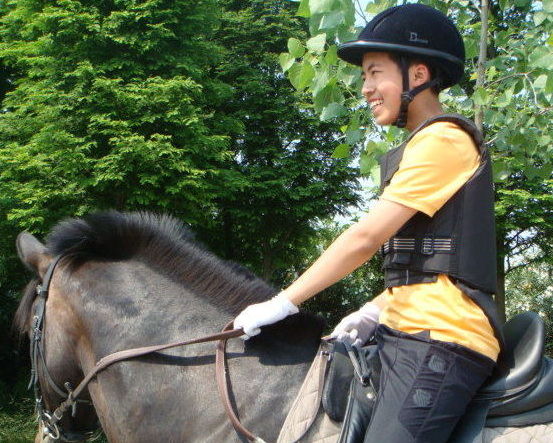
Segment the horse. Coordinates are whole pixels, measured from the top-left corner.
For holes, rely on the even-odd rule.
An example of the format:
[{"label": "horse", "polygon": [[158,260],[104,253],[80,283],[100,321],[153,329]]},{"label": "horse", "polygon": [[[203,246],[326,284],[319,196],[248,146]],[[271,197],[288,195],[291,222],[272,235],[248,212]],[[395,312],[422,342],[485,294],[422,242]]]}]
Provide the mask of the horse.
[{"label": "horse", "polygon": [[[198,344],[161,351],[113,364],[92,378],[70,414],[63,414],[56,429],[41,429],[49,415],[94,367],[101,358],[118,351],[209,335],[219,330],[249,304],[264,301],[275,295],[276,290],[239,265],[225,261],[208,252],[180,222],[168,216],[145,213],[120,213],[113,211],[91,215],[85,219],[68,219],[56,225],[43,244],[29,233],[19,234],[16,244],[20,259],[37,277],[28,283],[13,322],[22,335],[28,334],[40,348],[34,355],[33,377],[40,421],[35,442],[85,441],[100,427],[110,442],[233,442],[246,440],[233,428],[215,388],[214,345]],[[227,356],[233,406],[247,428],[253,430],[263,441],[276,442],[282,426],[318,350],[324,323],[319,317],[301,312],[276,324],[262,328],[261,334],[246,340],[231,340]],[[511,424],[544,436],[544,441],[551,441],[553,414],[552,392],[553,361],[543,358],[543,325],[534,314],[511,322],[513,351],[505,369],[487,388],[493,395],[506,390],[510,395],[495,402],[496,417],[486,418],[486,410],[481,408],[466,413],[467,430],[479,432],[476,418],[495,426],[483,441],[506,441],[493,435],[504,433],[512,440]],[[39,301],[47,285],[48,295],[42,308]],[[531,423],[545,423],[535,428],[524,427]]]},{"label": "horse", "polygon": [[[92,215],[86,219],[69,219],[58,224],[47,237],[45,246],[29,233],[21,233],[16,241],[19,257],[38,277],[27,285],[15,316],[15,325],[22,334],[31,334],[33,306],[36,302],[36,289],[55,257],[61,256],[51,280],[42,333],[45,365],[38,365],[38,381],[45,410],[52,411],[64,398],[48,382],[45,367],[56,386],[76,386],[101,357],[119,350],[211,334],[219,330],[249,304],[266,300],[276,294],[275,289],[243,268],[216,257],[195,241],[190,231],[174,218],[143,213],[108,212]],[[214,383],[214,345],[202,344],[163,351],[113,365],[97,375],[82,395],[86,402],[78,403],[74,417],[67,413],[59,423],[65,439],[71,441],[87,435],[99,424],[110,442],[194,442],[228,442],[241,440],[226,416]],[[324,321],[312,315],[301,313],[263,330],[261,334],[246,341],[237,339],[230,342],[227,356],[232,386],[241,386],[232,393],[235,407],[245,426],[255,431],[265,441],[276,441],[280,428],[317,351]],[[42,441],[43,433],[39,430],[35,442]]]}]

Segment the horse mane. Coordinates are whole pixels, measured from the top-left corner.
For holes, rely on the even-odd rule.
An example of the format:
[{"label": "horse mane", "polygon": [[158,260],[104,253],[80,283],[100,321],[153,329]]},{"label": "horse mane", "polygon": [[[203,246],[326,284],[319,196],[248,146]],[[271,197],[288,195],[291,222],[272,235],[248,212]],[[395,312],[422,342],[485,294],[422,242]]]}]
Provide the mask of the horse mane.
[{"label": "horse mane", "polygon": [[[180,221],[168,215],[159,215],[147,212],[122,213],[114,211],[91,214],[83,219],[73,218],[64,220],[56,225],[46,239],[46,251],[53,256],[63,255],[63,266],[70,272],[89,260],[124,260],[136,258],[165,275],[182,283],[186,288],[215,306],[234,316],[250,304],[265,301],[276,294],[277,290],[238,263],[220,259],[196,241],[191,231]],[[13,326],[22,335],[29,331],[32,305],[39,281],[35,279],[28,284],[15,316]],[[286,319],[283,323],[282,333],[289,335],[312,324],[317,338],[323,327],[323,320],[306,312]]]},{"label": "horse mane", "polygon": [[52,256],[65,255],[64,263],[71,269],[86,261],[93,259],[124,260],[135,257],[141,259],[151,267],[172,278],[185,284],[188,289],[208,300],[231,314],[237,314],[247,305],[267,300],[277,292],[274,288],[242,266],[236,263],[220,259],[196,241],[190,230],[186,228],[182,222],[170,216],[143,212],[124,213],[111,211],[93,214],[83,219],[68,219],[56,225],[46,239],[46,249]]}]

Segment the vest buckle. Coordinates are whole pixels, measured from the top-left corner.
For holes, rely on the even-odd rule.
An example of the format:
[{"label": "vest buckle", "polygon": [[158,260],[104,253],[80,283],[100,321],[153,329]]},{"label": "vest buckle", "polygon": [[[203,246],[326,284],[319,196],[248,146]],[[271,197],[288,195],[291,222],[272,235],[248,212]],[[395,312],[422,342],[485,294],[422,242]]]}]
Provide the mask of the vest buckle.
[{"label": "vest buckle", "polygon": [[434,237],[432,236],[430,237],[423,237],[422,241],[421,254],[426,255],[433,255],[435,251],[434,244]]}]

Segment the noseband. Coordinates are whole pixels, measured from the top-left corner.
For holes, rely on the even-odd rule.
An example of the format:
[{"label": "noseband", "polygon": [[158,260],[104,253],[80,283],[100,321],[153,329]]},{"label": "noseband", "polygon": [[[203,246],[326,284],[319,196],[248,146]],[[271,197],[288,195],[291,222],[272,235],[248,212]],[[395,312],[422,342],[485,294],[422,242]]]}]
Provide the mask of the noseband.
[{"label": "noseband", "polygon": [[[29,388],[33,387],[35,398],[35,405],[39,420],[44,427],[42,431],[43,435],[64,442],[77,442],[96,438],[100,433],[100,426],[92,430],[77,432],[63,431],[59,423],[67,410],[71,408],[71,414],[75,418],[78,403],[84,403],[93,406],[92,402],[78,398],[91,380],[100,372],[115,363],[171,348],[185,345],[215,341],[219,341],[216,352],[216,378],[218,389],[228,416],[235,430],[249,441],[264,443],[261,439],[242,426],[234,411],[233,405],[230,399],[230,384],[226,362],[226,343],[229,338],[239,337],[244,334],[243,329],[232,329],[232,322],[228,323],[221,333],[210,335],[196,339],[176,342],[160,345],[137,348],[120,351],[107,355],[98,361],[95,366],[84,378],[74,390],[69,382],[64,383],[65,391],[54,382],[48,370],[44,355],[43,331],[45,308],[53,272],[63,255],[58,255],[51,262],[41,284],[37,285],[36,291],[37,297],[33,313],[30,353],[31,361],[31,377]],[[47,409],[43,401],[38,378],[38,368],[40,362],[48,384],[58,394],[64,399],[52,413]]]}]

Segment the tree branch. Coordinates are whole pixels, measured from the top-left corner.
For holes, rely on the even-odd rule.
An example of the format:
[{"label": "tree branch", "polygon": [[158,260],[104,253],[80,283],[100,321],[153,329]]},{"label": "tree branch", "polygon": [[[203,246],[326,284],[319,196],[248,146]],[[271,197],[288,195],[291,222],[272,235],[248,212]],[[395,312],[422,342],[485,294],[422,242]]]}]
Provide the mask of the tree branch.
[{"label": "tree branch", "polygon": [[511,237],[507,237],[506,240],[506,244],[507,244],[514,240],[522,234],[525,230],[526,229],[522,229],[518,231]]},{"label": "tree branch", "polygon": [[543,261],[544,257],[535,257],[537,258],[530,259],[526,261],[513,266],[509,266],[505,271],[505,275],[512,271],[516,269],[530,265],[538,262]]},{"label": "tree branch", "polygon": [[[360,3],[360,0],[356,0],[356,2],[357,6],[354,5],[355,12],[364,20],[365,24],[369,23],[368,22],[367,18],[364,13],[363,9]],[[357,8],[358,6],[359,10]]]},{"label": "tree branch", "polygon": [[[483,86],[485,82],[485,67],[487,55],[488,20],[489,7],[488,0],[482,0],[480,8],[481,25],[481,29],[479,49],[479,55],[477,67],[476,89]],[[481,131],[483,130],[483,109],[482,105],[475,105],[475,123],[478,129]]]}]

